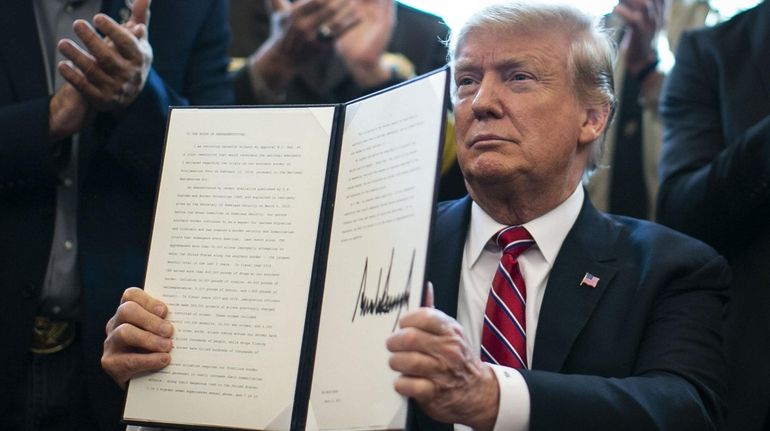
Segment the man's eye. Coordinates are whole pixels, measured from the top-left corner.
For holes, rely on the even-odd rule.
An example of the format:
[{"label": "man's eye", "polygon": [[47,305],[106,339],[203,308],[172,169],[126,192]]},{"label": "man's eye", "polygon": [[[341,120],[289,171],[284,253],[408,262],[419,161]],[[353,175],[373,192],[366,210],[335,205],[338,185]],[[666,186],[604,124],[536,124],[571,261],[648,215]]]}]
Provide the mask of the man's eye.
[{"label": "man's eye", "polygon": [[475,82],[472,78],[464,77],[466,78],[462,78],[458,79],[457,84],[459,86],[470,85],[474,83]]},{"label": "man's eye", "polygon": [[532,77],[528,74],[524,73],[513,73],[511,77],[512,80],[517,81],[529,80]]}]

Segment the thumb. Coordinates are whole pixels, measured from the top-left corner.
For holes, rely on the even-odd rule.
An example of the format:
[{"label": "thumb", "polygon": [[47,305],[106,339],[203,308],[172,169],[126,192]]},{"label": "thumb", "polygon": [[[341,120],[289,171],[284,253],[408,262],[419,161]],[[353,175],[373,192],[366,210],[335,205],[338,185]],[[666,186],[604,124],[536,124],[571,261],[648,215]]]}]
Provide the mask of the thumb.
[{"label": "thumb", "polygon": [[150,6],[151,0],[135,0],[132,6],[132,10],[131,21],[137,24],[141,24],[148,25],[150,17]]},{"label": "thumb", "polygon": [[423,294],[423,306],[427,307],[434,308],[434,300],[433,285],[429,280],[426,284]]},{"label": "thumb", "polygon": [[288,11],[291,9],[291,5],[289,1],[287,0],[269,0],[271,9],[274,12],[283,12]]}]

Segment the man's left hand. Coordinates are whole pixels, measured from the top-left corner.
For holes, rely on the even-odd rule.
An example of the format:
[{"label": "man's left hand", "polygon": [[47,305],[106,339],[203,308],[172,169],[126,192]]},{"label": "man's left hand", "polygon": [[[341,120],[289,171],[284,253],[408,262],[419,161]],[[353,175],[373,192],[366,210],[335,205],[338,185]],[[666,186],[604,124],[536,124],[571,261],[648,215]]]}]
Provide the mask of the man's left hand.
[{"label": "man's left hand", "polygon": [[493,428],[497,417],[499,398],[499,387],[493,370],[479,359],[479,353],[471,348],[462,328],[457,321],[436,309],[424,307],[405,314],[399,321],[400,329],[388,338],[387,347],[392,353],[389,362],[392,369],[401,373],[394,385],[398,393],[415,399],[429,416],[442,422],[466,424],[477,430],[489,430]]},{"label": "man's left hand", "polygon": [[[116,113],[124,110],[132,104],[144,87],[153,61],[153,52],[148,40],[149,8],[150,0],[136,0],[133,6],[131,19],[121,25],[105,14],[97,14],[94,18],[94,28],[86,20],[76,20],[72,26],[85,48],[68,39],[61,40],[58,45],[59,50],[71,62],[61,62],[57,68],[63,77],[83,94],[92,106],[98,110]],[[96,30],[102,33],[104,37],[99,36]]]}]

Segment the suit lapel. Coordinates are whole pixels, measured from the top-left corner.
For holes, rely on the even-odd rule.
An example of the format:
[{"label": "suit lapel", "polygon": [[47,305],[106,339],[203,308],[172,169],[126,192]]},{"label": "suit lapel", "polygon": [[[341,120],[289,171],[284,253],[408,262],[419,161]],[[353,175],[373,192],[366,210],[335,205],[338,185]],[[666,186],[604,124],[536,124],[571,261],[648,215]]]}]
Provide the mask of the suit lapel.
[{"label": "suit lapel", "polygon": [[430,280],[434,285],[435,307],[454,317],[456,316],[460,276],[464,246],[470,218],[471,200],[467,195],[465,198],[443,204],[436,220],[436,229],[430,252],[431,257],[429,270]]},{"label": "suit lapel", "polygon": [[21,101],[47,96],[47,81],[32,0],[25,1],[0,1],[0,67],[5,68],[10,79],[18,100]]},{"label": "suit lapel", "polygon": [[[577,337],[589,319],[603,293],[610,287],[616,271],[614,253],[612,248],[618,232],[593,208],[586,195],[581,211],[573,227],[565,239],[550,274],[539,316],[532,365],[533,369],[557,372],[561,370]],[[580,283],[587,272],[600,279],[594,288]]]}]

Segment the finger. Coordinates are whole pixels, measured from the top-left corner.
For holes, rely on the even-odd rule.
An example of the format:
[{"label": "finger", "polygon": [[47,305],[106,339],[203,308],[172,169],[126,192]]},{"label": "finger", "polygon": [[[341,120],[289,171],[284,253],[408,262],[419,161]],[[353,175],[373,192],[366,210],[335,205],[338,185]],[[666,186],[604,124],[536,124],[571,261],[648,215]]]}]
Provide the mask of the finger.
[{"label": "finger", "polygon": [[58,42],[57,47],[60,53],[84,74],[95,66],[96,60],[93,56],[73,41],[68,39],[63,39]]},{"label": "finger", "polygon": [[337,11],[344,7],[349,0],[309,0],[296,3],[295,6],[297,8],[295,13],[304,20],[309,27],[314,28],[326,23],[333,18]]},{"label": "finger", "polygon": [[440,335],[451,332],[451,326],[456,323],[453,319],[441,311],[434,308],[421,307],[405,314],[399,321],[399,327],[402,328],[414,327],[431,334]]},{"label": "finger", "polygon": [[173,325],[168,321],[150,312],[146,309],[136,302],[128,301],[120,304],[115,314],[115,321],[113,325],[119,325],[126,323],[160,336],[165,337],[171,337],[173,333]]},{"label": "finger", "polygon": [[333,37],[339,37],[352,28],[361,23],[362,19],[360,15],[352,2],[346,2],[341,4],[339,9],[335,11],[331,18],[325,20],[323,24],[327,25],[331,30]]},{"label": "finger", "polygon": [[117,326],[116,321],[116,317],[113,315],[107,322],[105,326],[105,333],[108,337],[110,334],[114,329]]},{"label": "finger", "polygon": [[[109,16],[99,13],[94,18],[94,23],[97,29],[108,38],[113,44],[118,53],[125,59],[132,61],[141,61],[142,57],[142,53],[138,47],[136,39],[131,31],[125,27],[120,25]],[[114,56],[111,56],[105,60],[114,61]],[[94,53],[95,57],[101,62],[100,56]]]},{"label": "finger", "polygon": [[160,318],[165,318],[168,311],[166,304],[158,299],[150,295],[142,289],[136,287],[132,287],[125,290],[121,299],[121,304],[127,302],[134,302],[140,305],[145,309],[148,310]]},{"label": "finger", "polygon": [[114,80],[97,64],[97,60],[89,53],[82,49],[79,45],[68,39],[64,39],[59,42],[57,47],[64,57],[71,61],[90,82],[97,86],[102,85],[114,85]]},{"label": "finger", "polygon": [[132,7],[131,21],[135,23],[140,24],[149,25],[150,13],[150,0],[135,0]]},{"label": "finger", "polygon": [[364,21],[357,16],[353,16],[347,21],[339,25],[337,28],[333,29],[334,37],[339,38],[344,35],[349,31],[361,24]]},{"label": "finger", "polygon": [[[100,92],[84,75],[71,61],[62,61],[57,64],[57,69],[61,76],[89,100],[99,100]],[[91,98],[96,97],[96,99]]]},{"label": "finger", "polygon": [[389,365],[391,369],[405,375],[413,377],[422,377],[426,378],[436,373],[438,366],[437,361],[430,356],[419,352],[405,351],[407,352],[397,352],[390,356],[389,361]]},{"label": "finger", "polygon": [[87,85],[87,80],[80,70],[75,67],[70,61],[62,61],[57,64],[57,69],[63,78],[81,93],[83,92],[83,88]]},{"label": "finger", "polygon": [[292,7],[291,3],[287,0],[270,0],[270,7],[272,11],[277,12],[284,12],[289,11]]},{"label": "finger", "polygon": [[394,389],[400,394],[404,396],[416,399],[418,402],[432,398],[434,393],[434,385],[430,380],[422,378],[401,375],[394,381]]},{"label": "finger", "polygon": [[101,363],[102,367],[121,387],[125,388],[125,383],[131,378],[140,373],[160,370],[169,364],[171,358],[168,353],[135,353],[113,354],[105,352],[101,359]]},{"label": "finger", "polygon": [[435,347],[438,341],[436,335],[427,332],[415,327],[408,327],[397,330],[386,339],[386,347],[391,353],[410,352],[419,352],[427,354],[431,354]]},{"label": "finger", "polygon": [[99,110],[106,109],[104,108],[113,102],[112,96],[108,96],[102,89],[87,79],[80,70],[68,61],[63,61],[58,64],[58,70],[64,79],[79,91],[92,106]]},{"label": "finger", "polygon": [[122,323],[109,333],[105,339],[104,346],[106,350],[118,352],[135,351],[139,350],[147,352],[170,352],[173,347],[172,339],[161,336],[128,323]]},{"label": "finger", "polygon": [[73,25],[73,29],[85,47],[107,73],[115,73],[121,69],[121,64],[119,56],[106,40],[100,36],[98,34],[91,24],[84,20],[76,20]]},{"label": "finger", "polygon": [[638,11],[627,6],[623,4],[618,4],[612,11],[621,18],[626,24],[633,25],[637,25],[642,19],[642,14]]},{"label": "finger", "polygon": [[428,281],[425,286],[423,297],[423,306],[431,308],[434,308],[434,295],[432,282]]}]

